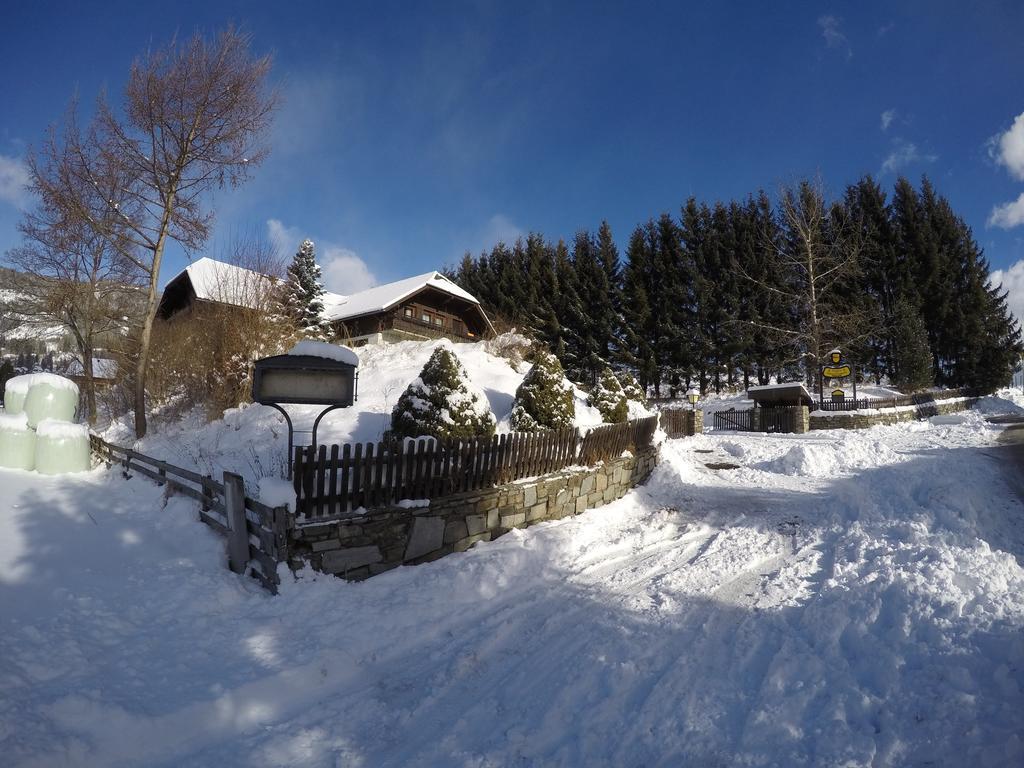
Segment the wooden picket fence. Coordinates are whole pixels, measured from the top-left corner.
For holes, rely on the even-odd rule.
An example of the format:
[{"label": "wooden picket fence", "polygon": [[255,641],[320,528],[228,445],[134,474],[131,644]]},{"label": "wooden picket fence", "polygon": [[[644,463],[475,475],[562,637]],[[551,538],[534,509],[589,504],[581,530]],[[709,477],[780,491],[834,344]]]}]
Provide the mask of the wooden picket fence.
[{"label": "wooden picket fence", "polygon": [[277,564],[288,559],[288,507],[270,507],[245,495],[242,478],[237,474],[224,472],[223,482],[151,457],[134,450],[109,443],[94,435],[90,435],[91,451],[110,465],[119,464],[126,479],[133,473],[139,473],[170,489],[175,493],[190,497],[200,502],[199,519],[228,539],[229,566],[235,573],[244,573],[248,565],[253,565],[252,574],[267,589],[276,595],[278,586]]},{"label": "wooden picket fence", "polygon": [[400,501],[432,499],[552,473],[576,464],[588,465],[620,456],[624,451],[651,445],[657,427],[657,415],[625,423],[596,428],[581,438],[575,427],[534,433],[509,433],[486,438],[379,442],[295,448],[293,478],[297,499],[297,513],[310,520],[351,515],[359,510],[396,504]]}]

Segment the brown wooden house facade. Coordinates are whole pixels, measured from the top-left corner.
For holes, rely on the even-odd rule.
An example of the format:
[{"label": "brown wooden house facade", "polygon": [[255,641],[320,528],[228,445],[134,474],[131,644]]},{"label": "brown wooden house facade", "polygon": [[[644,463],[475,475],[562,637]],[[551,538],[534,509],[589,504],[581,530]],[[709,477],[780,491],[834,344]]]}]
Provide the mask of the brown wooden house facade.
[{"label": "brown wooden house facade", "polygon": [[357,346],[369,343],[392,342],[406,340],[425,340],[443,337],[459,342],[477,342],[493,333],[492,325],[476,299],[440,273],[433,272],[370,289],[347,297],[325,296],[326,313],[342,342]]}]

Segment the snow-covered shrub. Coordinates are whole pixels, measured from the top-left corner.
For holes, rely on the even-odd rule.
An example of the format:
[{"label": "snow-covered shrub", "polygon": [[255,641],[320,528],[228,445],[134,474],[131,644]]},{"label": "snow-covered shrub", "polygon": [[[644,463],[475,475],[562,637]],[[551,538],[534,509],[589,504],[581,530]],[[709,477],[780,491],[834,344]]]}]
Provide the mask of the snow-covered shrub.
[{"label": "snow-covered shrub", "polygon": [[532,340],[512,328],[510,331],[500,334],[485,342],[485,349],[492,355],[508,360],[513,370],[519,371],[522,364],[529,354],[532,348]]},{"label": "snow-covered shrub", "polygon": [[596,383],[589,394],[587,404],[598,409],[606,423],[621,423],[627,420],[628,412],[627,398],[619,381],[609,367],[605,366],[599,375]]},{"label": "snow-covered shrub", "polygon": [[640,403],[646,407],[647,399],[644,390],[631,372],[623,370],[617,373],[617,377],[627,400]]},{"label": "snow-covered shrub", "polygon": [[537,351],[533,366],[517,389],[509,423],[513,430],[529,432],[573,426],[575,415],[575,407],[573,387],[566,379],[561,365],[555,356],[545,351]]},{"label": "snow-covered shrub", "polygon": [[416,380],[409,385],[392,411],[391,430],[394,437],[409,437],[432,436],[438,438],[465,438],[494,435],[496,423],[486,398],[471,382],[466,370],[446,343],[436,349]]}]

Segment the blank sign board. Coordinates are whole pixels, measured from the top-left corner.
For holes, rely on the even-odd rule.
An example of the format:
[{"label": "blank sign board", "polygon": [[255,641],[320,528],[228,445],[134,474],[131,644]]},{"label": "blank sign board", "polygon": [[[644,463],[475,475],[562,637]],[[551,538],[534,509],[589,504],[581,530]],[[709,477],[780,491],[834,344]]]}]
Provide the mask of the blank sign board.
[{"label": "blank sign board", "polygon": [[253,385],[253,401],[263,404],[280,403],[347,406],[354,402],[356,371],[354,366],[338,361],[308,356],[282,355],[258,360],[255,365]]}]

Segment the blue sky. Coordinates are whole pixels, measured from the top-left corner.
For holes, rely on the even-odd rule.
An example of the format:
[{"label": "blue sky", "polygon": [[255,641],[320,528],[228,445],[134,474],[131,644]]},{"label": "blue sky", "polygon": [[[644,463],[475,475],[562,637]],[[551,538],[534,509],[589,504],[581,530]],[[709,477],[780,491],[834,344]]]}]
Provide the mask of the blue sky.
[{"label": "blue sky", "polygon": [[[0,38],[0,253],[18,242],[20,159],[77,92],[89,104],[102,86],[119,92],[132,58],[150,43],[235,22],[253,34],[255,50],[275,52],[274,79],[285,98],[271,137],[271,156],[249,185],[216,195],[217,228],[206,252],[215,255],[235,233],[259,227],[292,251],[302,236],[317,240],[328,288],[343,292],[451,264],[462,254],[535,229],[557,239],[608,220],[621,247],[636,224],[663,211],[676,212],[689,194],[708,200],[733,198],[819,173],[832,193],[867,172],[891,186],[897,172],[917,180],[925,172],[967,220],[994,267],[1018,278],[1024,296],[1024,222],[1024,201],[989,225],[994,209],[1024,195],[1024,160],[1001,159],[999,139],[1024,111],[1024,3],[792,3],[286,3],[208,2],[199,3],[7,3]],[[164,281],[185,263],[182,252],[171,252]]]}]

